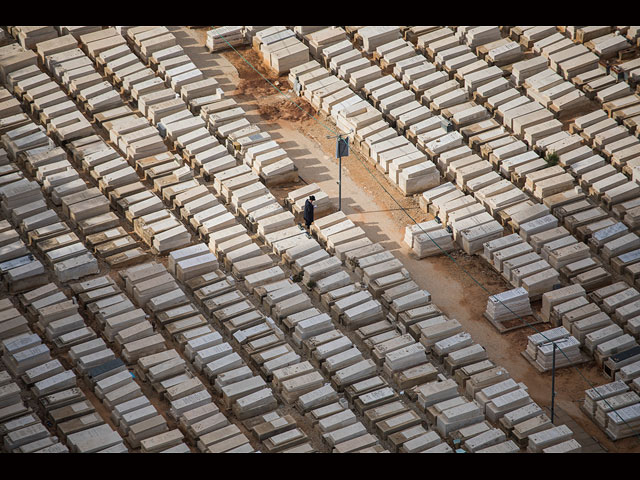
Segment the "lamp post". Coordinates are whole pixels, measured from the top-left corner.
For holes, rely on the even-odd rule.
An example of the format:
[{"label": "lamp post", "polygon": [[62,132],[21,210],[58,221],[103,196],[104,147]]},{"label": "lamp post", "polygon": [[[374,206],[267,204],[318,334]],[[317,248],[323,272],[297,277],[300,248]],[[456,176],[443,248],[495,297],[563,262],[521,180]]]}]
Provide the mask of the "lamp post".
[{"label": "lamp post", "polygon": [[[349,139],[341,134],[334,136],[327,136],[328,139],[333,138],[337,138],[336,149],[336,156],[338,160],[339,166],[339,177],[338,184],[339,188],[338,199],[338,210],[341,211],[341,197],[342,175],[342,157],[346,157],[349,156]],[[350,130],[349,134],[353,132]]]},{"label": "lamp post", "polygon": [[555,369],[556,351],[557,347],[555,341],[553,344],[552,371],[552,381],[551,404],[551,420],[552,425],[554,423],[555,397]]}]

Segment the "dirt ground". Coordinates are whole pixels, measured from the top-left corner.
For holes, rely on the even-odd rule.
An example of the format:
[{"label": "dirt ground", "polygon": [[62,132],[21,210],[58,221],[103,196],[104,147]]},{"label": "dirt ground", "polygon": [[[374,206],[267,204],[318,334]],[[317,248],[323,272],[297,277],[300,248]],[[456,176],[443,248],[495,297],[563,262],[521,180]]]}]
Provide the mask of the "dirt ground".
[{"label": "dirt ground", "polygon": [[[395,200],[386,193],[363,165],[363,157],[354,154],[342,160],[342,210],[364,230],[370,239],[383,245],[401,260],[416,282],[431,293],[433,301],[449,318],[456,318],[478,343],[484,346],[491,360],[507,369],[516,381],[525,382],[533,399],[541,406],[550,406],[551,396],[551,374],[539,374],[520,353],[525,349],[528,336],[535,332],[528,327],[501,335],[482,315],[486,308],[488,293],[474,282],[462,269],[466,270],[492,294],[508,289],[507,284],[482,259],[467,256],[460,251],[451,255],[457,263],[445,256],[416,260],[402,241],[405,227],[412,222],[399,207],[398,202],[417,222],[432,218],[420,210],[416,199],[404,197],[386,178],[368,162],[367,167]],[[217,77],[221,73],[228,77],[223,86],[249,114],[248,121],[256,122],[286,149],[298,167],[301,180],[300,184],[278,190],[283,194],[304,184],[315,183],[332,198],[336,209],[338,193],[338,166],[335,157],[335,140],[326,138],[329,132],[322,124],[306,116],[295,106],[284,107],[287,101],[233,50],[212,55],[202,47],[206,39],[206,29],[193,30],[184,28],[173,33],[184,36],[187,43],[193,42],[189,54],[199,68]],[[588,385],[582,376],[594,385],[609,383],[592,361],[579,367],[580,372],[567,368],[558,371],[556,379],[556,404],[565,411],[590,435],[597,439],[606,450],[614,452],[640,452],[640,440],[630,438],[614,443],[590,420],[579,409]],[[267,72],[255,51],[247,46],[237,50],[291,99],[313,114],[313,109],[303,100],[293,95],[285,77],[277,78]],[[543,324],[535,327],[540,330],[549,328]],[[330,120],[321,119],[334,128]]]}]

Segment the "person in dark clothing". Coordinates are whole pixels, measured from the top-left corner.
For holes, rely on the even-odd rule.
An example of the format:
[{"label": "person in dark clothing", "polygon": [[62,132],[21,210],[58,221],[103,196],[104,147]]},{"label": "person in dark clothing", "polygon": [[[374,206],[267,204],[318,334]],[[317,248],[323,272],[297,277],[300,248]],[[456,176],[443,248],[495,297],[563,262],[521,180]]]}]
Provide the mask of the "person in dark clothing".
[{"label": "person in dark clothing", "polygon": [[315,207],[313,203],[315,200],[315,196],[310,196],[305,203],[303,215],[304,220],[306,225],[306,229],[309,230],[311,225],[314,220],[314,209]]}]

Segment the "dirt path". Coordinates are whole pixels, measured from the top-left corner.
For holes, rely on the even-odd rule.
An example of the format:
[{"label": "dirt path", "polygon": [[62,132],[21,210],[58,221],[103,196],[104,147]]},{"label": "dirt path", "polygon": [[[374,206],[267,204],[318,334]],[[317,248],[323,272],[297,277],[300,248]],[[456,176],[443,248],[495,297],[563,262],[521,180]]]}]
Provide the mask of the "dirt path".
[{"label": "dirt path", "polygon": [[[405,227],[412,222],[371,176],[354,154],[343,159],[342,188],[342,210],[355,222],[364,229],[368,237],[396,254],[417,283],[431,293],[433,301],[448,317],[457,319],[476,341],[486,349],[491,360],[507,369],[516,381],[525,382],[533,399],[541,406],[550,406],[551,374],[541,374],[521,356],[532,330],[525,328],[502,335],[483,318],[488,294],[463,272],[461,266],[493,294],[511,288],[478,257],[469,257],[460,252],[453,254],[458,266],[445,256],[416,260],[409,255],[409,248],[402,242]],[[180,29],[175,36],[184,35],[194,42],[189,53],[198,67],[212,75],[227,75],[225,92],[234,97],[249,114],[246,119],[257,123],[285,148],[298,167],[301,181],[282,192],[314,182],[331,197],[336,208],[338,203],[338,165],[335,157],[335,140],[327,139],[329,131],[291,105],[232,50],[212,55],[202,47],[206,39],[205,30]],[[625,452],[640,452],[640,441],[630,438],[614,443],[578,409],[588,385],[574,369],[561,369],[556,376],[556,404],[569,414],[588,434],[594,436],[608,451]],[[375,176],[417,222],[432,218],[420,210],[415,199],[403,197],[382,173],[374,169]],[[292,99],[311,111],[306,102],[292,95],[285,77],[276,78],[264,69],[256,52],[244,46],[239,52]],[[594,385],[609,383],[594,362],[580,366],[581,373]],[[335,129],[331,120],[321,119]]]}]

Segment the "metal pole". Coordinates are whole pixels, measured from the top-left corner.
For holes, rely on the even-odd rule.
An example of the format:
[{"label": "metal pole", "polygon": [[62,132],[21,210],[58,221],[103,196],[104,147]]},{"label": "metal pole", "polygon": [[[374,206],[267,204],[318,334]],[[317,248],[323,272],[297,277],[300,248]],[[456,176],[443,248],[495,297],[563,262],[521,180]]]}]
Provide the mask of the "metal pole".
[{"label": "metal pole", "polygon": [[551,420],[550,418],[552,425],[554,422],[554,414],[555,392],[555,369],[556,349],[557,347],[555,341],[553,344],[552,373],[552,383],[551,406]]},{"label": "metal pole", "polygon": [[[341,211],[342,209],[341,205],[342,177],[342,153],[344,153],[342,149],[343,148],[339,143],[344,140],[342,134],[339,134],[335,136],[326,136],[327,139],[333,138],[337,139],[336,151],[336,155],[338,159],[339,163],[339,182],[338,180],[339,188],[339,193],[338,191],[339,201],[338,210]],[[348,148],[349,145],[347,140],[344,147],[347,151],[347,156],[349,155]],[[353,132],[350,130],[349,134]]]},{"label": "metal pole", "polygon": [[[341,163],[342,157],[340,154],[338,158],[339,160],[339,206],[338,210],[341,211],[341,176],[342,170]],[[342,136],[338,136],[338,143],[342,140]],[[338,152],[341,152],[340,148],[338,148]]]},{"label": "metal pole", "polygon": [[340,155],[339,160],[339,211],[341,211],[341,174],[342,170],[341,163],[342,158]]}]

